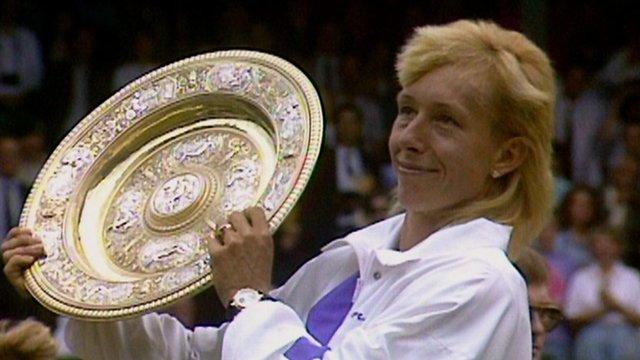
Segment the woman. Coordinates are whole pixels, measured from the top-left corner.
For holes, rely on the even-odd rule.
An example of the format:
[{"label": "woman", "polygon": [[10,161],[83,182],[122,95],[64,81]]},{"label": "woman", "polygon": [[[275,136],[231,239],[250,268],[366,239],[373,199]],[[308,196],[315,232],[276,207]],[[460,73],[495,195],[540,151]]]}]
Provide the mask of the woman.
[{"label": "woman", "polygon": [[[545,54],[519,33],[504,30],[492,23],[460,21],[443,26],[428,26],[417,29],[398,57],[397,68],[402,90],[398,96],[398,112],[389,141],[389,149],[398,180],[397,197],[405,212],[353,233],[326,246],[322,254],[302,267],[284,286],[269,293],[276,301],[263,297],[256,291],[269,292],[273,245],[263,212],[255,208],[229,216],[230,228],[219,238],[209,239],[216,289],[222,301],[238,314],[221,328],[199,328],[191,333],[171,317],[150,314],[134,320],[96,324],[72,321],[66,329],[68,345],[81,356],[93,358],[206,358],[241,359],[283,358],[296,359],[322,358],[327,359],[523,359],[531,356],[531,331],[525,282],[508,260],[507,250],[514,256],[538,234],[550,209],[552,189],[550,165],[552,112],[555,92],[552,70]],[[19,285],[20,264],[26,267],[41,250],[29,250],[37,241],[16,228],[4,246],[7,276]],[[249,304],[240,311],[239,300]]]},{"label": "woman", "polygon": [[576,359],[640,359],[640,343],[638,339],[638,328],[640,324],[640,272],[624,264],[621,260],[623,243],[613,229],[604,227],[595,229],[590,238],[590,245],[595,262],[577,271],[570,280],[565,303],[565,312],[570,323],[576,331],[576,337],[574,350]]},{"label": "woman", "polygon": [[565,278],[569,278],[577,270],[587,265],[592,261],[592,257],[587,245],[590,237],[595,226],[602,221],[602,206],[599,193],[594,189],[586,185],[576,185],[568,193],[561,204],[559,210],[559,223],[560,229],[555,240],[555,250],[560,258],[564,260]]}]

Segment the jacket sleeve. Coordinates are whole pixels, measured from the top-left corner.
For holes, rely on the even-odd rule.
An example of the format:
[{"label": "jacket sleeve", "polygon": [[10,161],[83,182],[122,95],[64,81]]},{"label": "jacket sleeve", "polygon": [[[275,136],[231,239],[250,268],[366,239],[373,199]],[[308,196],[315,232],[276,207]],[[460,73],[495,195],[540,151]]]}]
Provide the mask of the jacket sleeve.
[{"label": "jacket sleeve", "polygon": [[176,319],[166,314],[151,313],[138,318],[112,322],[92,322],[70,319],[63,331],[65,344],[74,355],[84,359],[109,360],[116,359],[120,360],[137,359],[219,359],[226,324],[219,328],[211,327],[198,327],[193,331],[186,328]]}]

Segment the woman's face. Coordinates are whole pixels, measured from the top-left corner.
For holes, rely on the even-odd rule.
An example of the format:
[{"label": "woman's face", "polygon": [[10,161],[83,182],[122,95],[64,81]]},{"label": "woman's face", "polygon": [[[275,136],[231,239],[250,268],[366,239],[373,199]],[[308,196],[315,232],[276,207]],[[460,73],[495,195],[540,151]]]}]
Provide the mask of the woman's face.
[{"label": "woman's face", "polygon": [[614,239],[608,234],[597,233],[592,236],[591,243],[592,249],[591,249],[595,259],[600,262],[610,262],[614,261],[618,259],[620,254],[620,247]]},{"label": "woman's face", "polygon": [[592,219],[594,215],[594,200],[589,192],[583,191],[579,191],[573,195],[569,206],[570,220],[571,224],[575,226],[586,226]]},{"label": "woman's face", "polygon": [[460,78],[456,68],[449,66],[444,66],[424,75],[421,79],[402,90],[397,97],[398,107],[398,114],[393,126],[389,141],[391,159],[398,178],[398,199],[407,211],[430,212],[454,207],[462,202],[479,198],[486,190],[495,157],[498,151],[498,145],[490,125],[491,113],[476,105],[472,99],[481,97],[489,98],[468,81]]}]

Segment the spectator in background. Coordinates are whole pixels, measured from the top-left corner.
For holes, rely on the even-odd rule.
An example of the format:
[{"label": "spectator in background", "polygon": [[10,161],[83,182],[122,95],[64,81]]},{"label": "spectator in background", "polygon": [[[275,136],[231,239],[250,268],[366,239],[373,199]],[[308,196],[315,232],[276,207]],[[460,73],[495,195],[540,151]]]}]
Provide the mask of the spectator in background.
[{"label": "spectator in background", "polygon": [[640,80],[640,26],[635,17],[626,25],[628,39],[626,45],[612,56],[598,75],[598,79],[606,89],[611,89],[624,83],[629,81]]},{"label": "spectator in background", "polygon": [[[21,210],[24,199],[24,193],[16,177],[20,165],[19,158],[19,144],[17,138],[10,135],[5,131],[0,130],[0,234],[3,238],[10,229],[18,224]],[[2,302],[0,309],[0,318],[17,317],[22,314],[21,301],[16,295],[3,273],[0,277],[0,298]]]},{"label": "spectator in background", "polygon": [[297,269],[311,256],[313,251],[309,248],[314,242],[302,242],[303,236],[300,215],[300,206],[295,206],[274,235],[275,250],[275,254],[273,270],[273,280],[274,286],[280,286],[284,284],[288,278],[292,276]]},{"label": "spectator in background", "polygon": [[564,309],[566,316],[577,332],[574,351],[577,360],[617,359],[622,360],[640,359],[640,343],[637,329],[640,325],[640,273],[621,262],[622,243],[611,228],[598,228],[593,233],[591,240],[591,248],[595,262],[585,268],[578,271],[570,280]]},{"label": "spectator in background", "polygon": [[49,329],[45,325],[33,320],[29,319],[17,323],[13,325],[7,320],[0,321],[0,359],[7,360],[55,360],[58,347]]},{"label": "spectator in background", "polygon": [[18,10],[19,2],[14,0],[2,0],[0,7],[0,106],[14,107],[23,105],[29,93],[35,90],[40,86],[43,70],[43,64],[39,41],[32,31],[18,24]]},{"label": "spectator in background", "polygon": [[[568,274],[572,271],[575,266],[571,260],[564,256],[562,252],[557,249],[556,240],[558,225],[556,219],[551,219],[540,234],[536,242],[536,247],[544,257],[548,271],[548,279],[547,281],[549,294],[556,304],[560,304],[564,303],[566,284],[568,280]],[[545,354],[556,360],[566,360],[570,359],[572,340],[569,329],[563,321],[554,330],[549,332],[546,336]]]},{"label": "spectator in background", "polygon": [[41,122],[30,126],[26,133],[19,139],[20,155],[20,168],[17,173],[17,178],[23,187],[28,190],[33,184],[37,176],[47,159],[49,155],[46,144],[47,139],[44,126]]},{"label": "spectator in background", "polygon": [[309,48],[308,41],[312,38],[311,33],[313,27],[311,25],[311,5],[309,1],[287,0],[285,7],[285,24],[283,33],[280,34],[285,45],[283,50],[287,53],[290,59],[305,69],[309,68],[308,61],[312,60],[308,57]]},{"label": "spectator in background", "polygon": [[601,221],[602,206],[599,194],[595,189],[586,185],[575,185],[560,205],[558,217],[560,230],[556,238],[555,249],[559,254],[559,256],[566,258],[567,270],[566,276],[570,277],[575,270],[590,263],[592,258],[588,248],[588,240],[594,227]]},{"label": "spectator in background", "polygon": [[339,232],[344,234],[360,227],[367,225],[365,200],[375,187],[375,179],[372,174],[368,160],[362,148],[363,140],[362,132],[363,122],[362,113],[354,104],[344,104],[336,110],[336,126],[337,140],[333,155],[334,159],[333,169],[335,169],[336,188],[339,199],[339,206],[336,221]]},{"label": "spectator in background", "polygon": [[612,171],[607,185],[604,190],[604,204],[607,214],[607,225],[619,231],[623,229],[630,217],[634,217],[638,215],[637,210],[639,198],[637,189],[639,165],[637,161],[628,155],[622,155],[612,167]]},{"label": "spectator in background", "polygon": [[564,300],[564,292],[567,279],[567,275],[573,266],[573,263],[566,263],[567,260],[557,248],[556,243],[556,238],[558,230],[558,225],[556,219],[551,219],[547,224],[540,234],[535,243],[536,250],[540,252],[545,259],[549,272],[548,284],[550,293],[554,300],[560,303]]},{"label": "spectator in background", "polygon": [[[640,172],[640,156],[633,157],[633,150],[622,153],[613,160],[610,173],[611,178],[608,185],[604,190],[604,200],[608,215],[607,224],[620,232],[621,239],[624,244],[624,258],[627,263],[640,270],[640,194],[638,190]],[[640,148],[640,123],[626,124],[625,142],[630,150]]]},{"label": "spectator in background", "polygon": [[24,191],[17,179],[17,175],[20,167],[19,144],[18,139],[5,133],[5,134],[0,133],[0,234],[5,235],[10,228],[18,224],[20,213],[24,199]]},{"label": "spectator in background", "polygon": [[607,139],[609,149],[608,163],[609,165],[618,163],[621,157],[625,156],[629,156],[637,162],[640,162],[640,88],[630,84],[620,90],[620,94],[615,96],[612,102],[610,114],[605,128],[603,134]]},{"label": "spectator in background", "polygon": [[562,318],[562,314],[556,302],[554,302],[549,293],[549,272],[544,258],[532,248],[525,247],[516,262],[516,264],[523,274],[527,282],[528,299],[530,308],[533,352],[532,356],[533,360],[538,360],[542,359],[547,334],[556,327]]},{"label": "spectator in background", "polygon": [[554,208],[558,207],[571,189],[572,188],[572,184],[567,173],[569,166],[567,166],[569,160],[568,155],[564,155],[567,149],[556,143],[554,147],[552,168],[554,177]]},{"label": "spectator in background", "polygon": [[340,76],[341,72],[341,60],[339,54],[341,48],[342,38],[341,33],[336,23],[326,23],[320,27],[316,41],[316,54],[313,58],[315,59],[312,72],[313,76],[318,87],[337,94],[342,91],[342,80]]},{"label": "spectator in background", "polygon": [[57,95],[53,96],[43,96],[40,100],[41,107],[47,111],[39,114],[46,130],[48,148],[55,148],[66,129],[63,129],[69,106],[71,81],[70,72],[71,66],[75,56],[74,44],[78,30],[76,23],[76,18],[71,10],[62,9],[48,18],[51,22],[47,31],[46,44],[46,68],[43,86],[43,93]]},{"label": "spectator in background", "polygon": [[153,36],[147,31],[138,31],[133,38],[132,50],[132,54],[130,59],[115,70],[112,81],[112,90],[117,90],[132,81],[158,67],[154,51],[156,45]]},{"label": "spectator in background", "polygon": [[566,156],[563,163],[569,166],[566,172],[574,183],[584,183],[594,187],[600,186],[603,182],[601,166],[602,146],[599,142],[598,133],[606,119],[608,107],[606,100],[594,87],[593,77],[587,66],[572,64],[566,73],[556,104],[555,115],[555,140],[558,147],[562,148],[561,153]]},{"label": "spectator in background", "polygon": [[341,74],[341,78],[343,82],[342,91],[336,98],[338,104],[353,104],[359,110],[361,121],[360,130],[362,138],[368,140],[365,142],[361,142],[360,147],[368,156],[373,161],[377,164],[383,162],[380,160],[388,158],[387,153],[386,141],[387,133],[385,127],[383,110],[375,96],[375,88],[372,82],[375,78],[370,79],[363,73],[364,67],[362,60],[356,54],[348,54],[342,59]]},{"label": "spectator in background", "polygon": [[97,29],[91,26],[82,26],[77,32],[77,37],[73,45],[73,55],[68,63],[60,69],[59,73],[53,75],[59,78],[57,84],[53,84],[63,100],[60,104],[64,110],[62,130],[64,134],[71,129],[91,110],[105,100],[109,93],[109,86],[110,82],[106,77],[110,76],[110,72],[104,66],[105,59],[101,59],[98,50]]}]

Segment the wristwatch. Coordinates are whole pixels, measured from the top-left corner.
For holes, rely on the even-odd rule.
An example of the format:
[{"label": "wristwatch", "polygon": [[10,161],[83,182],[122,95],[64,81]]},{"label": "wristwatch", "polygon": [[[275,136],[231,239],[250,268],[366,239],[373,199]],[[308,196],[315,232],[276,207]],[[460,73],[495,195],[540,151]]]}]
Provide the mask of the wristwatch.
[{"label": "wristwatch", "polygon": [[241,311],[246,308],[261,301],[278,301],[272,297],[257,290],[250,288],[243,288],[236,292],[229,304],[229,306],[227,307],[225,316],[226,320],[230,321]]}]

